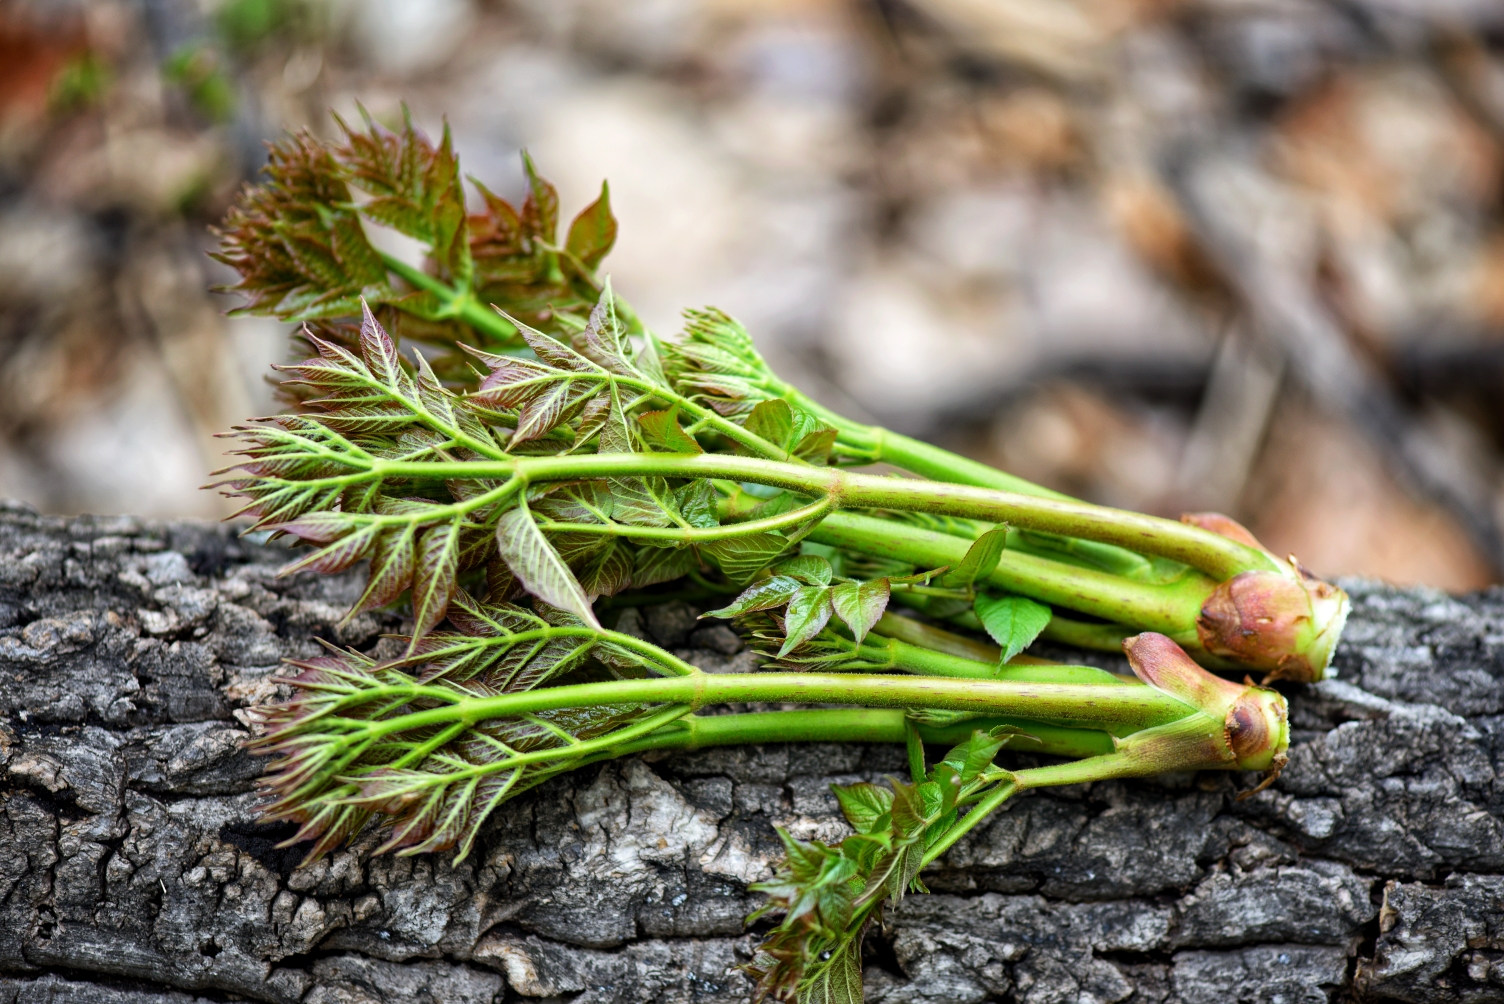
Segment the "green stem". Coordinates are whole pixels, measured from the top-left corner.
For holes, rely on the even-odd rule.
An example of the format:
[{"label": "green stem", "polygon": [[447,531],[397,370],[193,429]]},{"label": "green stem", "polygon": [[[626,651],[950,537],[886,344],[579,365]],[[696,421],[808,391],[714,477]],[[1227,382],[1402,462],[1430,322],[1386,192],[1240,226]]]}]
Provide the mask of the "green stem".
[{"label": "green stem", "polygon": [[[719,746],[795,742],[904,743],[912,720],[900,709],[837,708],[831,709],[761,712],[711,716],[689,715],[645,737],[612,747],[610,758],[655,750],[694,750]],[[1098,756],[1113,752],[1113,739],[1105,731],[1062,727],[1023,718],[989,716],[941,726],[912,723],[923,743],[948,747],[967,740],[973,732],[1001,725],[1018,728],[1026,736],[1010,749],[1073,758]]]},{"label": "green stem", "polygon": [[997,662],[983,662],[967,657],[934,650],[893,637],[874,637],[869,635],[860,650],[864,653],[874,650],[883,652],[886,656],[884,664],[892,668],[917,675],[980,680],[990,680],[999,678]]},{"label": "green stem", "polygon": [[[471,725],[484,720],[566,708],[663,703],[688,706],[691,711],[713,704],[744,702],[822,703],[904,708],[917,707],[1020,716],[1068,727],[1131,731],[1182,719],[1195,709],[1151,687],[1037,683],[936,677],[771,672],[751,674],[694,674],[690,676],[577,684],[480,698],[447,699],[453,703],[378,721],[333,720],[354,730],[340,739],[351,744],[413,729],[445,726],[459,720]],[[383,683],[366,688],[371,701],[410,694],[416,697],[441,689],[429,686]]]},{"label": "green stem", "polygon": [[[999,490],[1043,498],[1072,501],[1071,497],[934,445],[878,427],[856,423],[818,404],[799,391],[785,384],[785,396],[791,403],[811,412],[838,430],[838,444],[868,463],[886,463],[931,480]],[[1143,556],[1127,548],[1103,543],[1091,557],[1114,568],[1143,565]]]},{"label": "green stem", "polygon": [[842,470],[724,454],[649,454],[625,453],[532,457],[465,463],[374,461],[371,469],[385,476],[431,479],[452,478],[496,478],[515,475],[529,482],[635,476],[724,479],[758,483],[809,495],[826,494],[845,507],[923,511],[985,520],[1110,543],[1176,560],[1200,569],[1220,581],[1250,569],[1280,570],[1263,552],[1178,521],[1076,502],[1050,499],[960,485],[858,474]]},{"label": "green stem", "polygon": [[[467,768],[438,775],[445,783],[517,769],[536,763],[566,763],[590,758],[591,754],[603,753],[620,741],[630,741],[651,733],[689,714],[689,708],[681,705],[671,705],[651,717],[612,734],[574,743],[563,748],[551,748],[514,754],[504,759],[477,764]],[[338,778],[345,783],[359,783],[359,774]],[[368,769],[376,771],[388,769],[388,765],[378,765]],[[353,804],[361,799],[350,799]]]},{"label": "green stem", "polygon": [[[1005,801],[1021,790],[1021,786],[1010,780],[1004,780],[975,805],[927,850],[922,860],[921,868],[931,863],[942,855],[962,837],[973,829]],[[1093,758],[1090,762],[1103,758]]]},{"label": "green stem", "polygon": [[1035,484],[1019,477],[924,442],[881,427],[857,423],[817,403],[786,383],[784,397],[797,407],[810,412],[827,424],[837,429],[840,443],[850,449],[855,456],[873,463],[887,463],[930,480],[989,488],[1038,497],[1067,500],[1071,497]]},{"label": "green stem", "polygon": [[411,285],[434,294],[444,303],[445,308],[441,316],[455,317],[506,346],[514,346],[522,344],[516,327],[489,307],[476,300],[470,288],[457,289],[384,251],[379,253],[385,267]]},{"label": "green stem", "polygon": [[1023,790],[1121,778],[1147,776],[1171,770],[1235,767],[1236,757],[1228,747],[1227,724],[1208,714],[1198,713],[1142,730],[1114,742],[1115,750],[1103,755],[1014,771],[925,852],[924,865],[933,862],[1010,797]]},{"label": "green stem", "polygon": [[706,543],[797,526],[809,520],[818,518],[830,510],[832,504],[828,498],[821,498],[815,502],[779,515],[714,527],[641,527],[616,522],[606,523],[579,523],[540,521],[539,525],[544,531],[620,536],[628,539],[661,540],[690,544]]},{"label": "green stem", "polygon": [[1122,653],[1122,642],[1128,637],[1137,634],[1142,629],[1119,624],[1097,624],[1078,621],[1055,614],[1040,636],[1048,640],[1083,648]]},{"label": "green stem", "polygon": [[871,630],[875,633],[887,637],[897,639],[935,651],[996,666],[1002,655],[1001,648],[952,633],[907,617],[902,617],[889,613],[884,613]]}]

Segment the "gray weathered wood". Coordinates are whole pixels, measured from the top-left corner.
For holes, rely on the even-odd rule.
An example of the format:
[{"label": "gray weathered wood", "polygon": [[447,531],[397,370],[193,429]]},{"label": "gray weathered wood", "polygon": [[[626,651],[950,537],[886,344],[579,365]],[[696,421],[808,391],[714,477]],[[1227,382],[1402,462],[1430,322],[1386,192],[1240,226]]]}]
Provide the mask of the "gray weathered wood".
[{"label": "gray weathered wood", "polygon": [[[550,783],[507,807],[472,860],[455,869],[447,857],[370,858],[371,839],[306,870],[272,844],[285,832],[254,823],[252,783],[261,764],[243,752],[240,709],[263,694],[280,658],[314,653],[316,636],[367,648],[399,624],[386,614],[337,623],[356,590],[354,578],[274,578],[281,552],[239,541],[222,526],[42,517],[15,507],[0,513],[0,1001],[135,1004],[240,999],[317,1004],[412,1001],[475,1004],[534,996],[590,1001],[743,1001],[748,984],[733,970],[754,943],[741,926],[755,899],[745,891],[778,853],[772,825],[831,839],[844,832],[827,784],[903,771],[901,750],[858,746],[736,748],[609,764]],[[1339,655],[1340,679],[1291,693],[1296,736],[1290,767],[1274,788],[1242,803],[1231,798],[1249,779],[1209,774],[1043,792],[1019,799],[926,877],[935,895],[910,897],[869,947],[868,998],[877,1002],[1320,1001],[1337,998],[1486,1002],[1504,997],[1504,594],[1465,597],[1355,586],[1356,609]],[[650,609],[643,627],[708,666],[747,662],[723,632],[693,628],[687,609]]]}]

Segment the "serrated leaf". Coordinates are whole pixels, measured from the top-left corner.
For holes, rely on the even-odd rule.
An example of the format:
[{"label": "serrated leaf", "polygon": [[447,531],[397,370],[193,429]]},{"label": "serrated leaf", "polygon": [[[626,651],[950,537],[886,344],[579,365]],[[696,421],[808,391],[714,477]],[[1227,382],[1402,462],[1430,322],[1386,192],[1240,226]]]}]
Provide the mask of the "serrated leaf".
[{"label": "serrated leaf", "polygon": [[786,453],[794,430],[794,417],[792,409],[786,401],[781,398],[774,398],[757,403],[743,422],[743,427],[749,432],[765,440]]},{"label": "serrated leaf", "polygon": [[528,184],[528,192],[520,214],[523,231],[547,244],[554,244],[557,230],[559,207],[559,199],[557,191],[553,185],[540,177],[529,154],[524,150],[522,156]]},{"label": "serrated leaf", "polygon": [[613,404],[611,392],[613,388],[606,393],[598,395],[589,399],[579,414],[579,418],[574,427],[575,440],[572,449],[579,449],[585,446],[589,440],[599,432],[609,420]]},{"label": "serrated leaf", "polygon": [[731,618],[745,613],[783,607],[802,586],[798,581],[786,576],[774,576],[753,584],[746,589],[731,603],[720,609],[706,612],[702,617]]},{"label": "serrated leaf", "polygon": [[851,630],[856,641],[860,644],[885,611],[890,599],[890,587],[887,579],[881,578],[860,583],[851,581],[841,582],[831,589],[831,599],[834,612]]},{"label": "serrated leaf", "polygon": [[838,437],[838,430],[830,427],[810,431],[799,439],[791,452],[795,457],[817,465],[825,465]]},{"label": "serrated leaf", "polygon": [[407,379],[401,365],[400,355],[394,342],[378,322],[366,301],[362,299],[362,322],[360,328],[361,355],[374,378],[385,386],[395,389],[404,388]]},{"label": "serrated leaf", "polygon": [[678,424],[678,404],[665,411],[653,411],[638,415],[638,422],[649,445],[673,453],[699,454],[704,451],[696,440]]},{"label": "serrated leaf", "polygon": [[863,1004],[863,990],[861,960],[861,935],[857,932],[844,941],[829,958],[818,963],[807,977],[800,982],[797,993],[797,1004]]},{"label": "serrated leaf", "polygon": [[413,644],[442,620],[456,588],[462,527],[459,518],[451,522],[424,530],[418,538],[412,590]]},{"label": "serrated leaf", "polygon": [[711,529],[719,526],[714,489],[707,479],[696,479],[682,486],[674,491],[674,501],[681,518],[692,527],[700,529]]},{"label": "serrated leaf", "polygon": [[633,363],[631,345],[625,331],[616,316],[614,295],[608,278],[583,328],[572,337],[571,342],[576,351],[597,365],[619,376],[633,377],[639,375]]},{"label": "serrated leaf", "polygon": [[699,560],[693,548],[658,547],[646,546],[639,549],[633,570],[632,583],[633,588],[642,588],[679,578],[699,568]]},{"label": "serrated leaf", "polygon": [[412,581],[415,560],[414,545],[415,532],[412,522],[389,528],[379,536],[374,544],[366,588],[347,616],[346,621],[365,611],[385,606],[396,600]]},{"label": "serrated leaf", "polygon": [[859,834],[868,834],[886,827],[893,798],[892,792],[867,782],[859,782],[851,785],[832,785],[831,789],[835,795],[847,820]]},{"label": "serrated leaf", "polygon": [[[378,525],[370,524],[359,528],[308,555],[286,565],[278,570],[278,575],[288,575],[307,570],[327,575],[344,571],[366,556],[375,542],[380,529]],[[305,517],[291,524],[284,524],[277,528],[306,540],[316,539],[287,528],[309,519]],[[310,515],[340,515],[344,514],[315,514]]]},{"label": "serrated leaf", "polygon": [[614,596],[631,585],[633,569],[633,556],[624,542],[608,538],[605,546],[586,561],[579,570],[579,580],[587,595],[593,598],[601,595]]},{"label": "serrated leaf", "polygon": [[1027,598],[1013,595],[998,596],[978,594],[972,607],[988,633],[1003,650],[1000,663],[1006,663],[1030,645],[1049,623],[1052,614],[1049,607]]},{"label": "serrated leaf", "polygon": [[536,524],[528,510],[522,505],[503,514],[497,525],[498,548],[507,565],[528,592],[550,604],[573,613],[590,626],[600,628],[589,600],[582,586]]},{"label": "serrated leaf", "polygon": [[701,550],[710,557],[733,584],[739,585],[746,582],[790,546],[788,539],[773,533],[765,532],[745,536],[729,538],[708,543],[701,546]]},{"label": "serrated leaf", "polygon": [[1016,736],[1024,734],[1017,729],[1004,726],[1000,726],[988,731],[976,730],[969,739],[950,750],[941,762],[950,766],[963,786],[972,781],[990,766],[998,753]]},{"label": "serrated leaf", "polygon": [[774,571],[778,574],[790,576],[811,585],[828,585],[832,581],[833,571],[830,564],[825,558],[814,555],[801,555],[781,563]]},{"label": "serrated leaf", "polygon": [[1006,547],[1007,527],[997,526],[979,536],[969,548],[962,560],[940,578],[939,584],[946,588],[967,588],[980,579],[984,581],[996,568]]},{"label": "serrated leaf", "polygon": [[609,485],[613,495],[612,516],[616,521],[634,526],[655,527],[668,527],[674,525],[677,508],[674,493],[665,479],[660,477],[632,477],[609,480]]},{"label": "serrated leaf", "polygon": [[627,420],[620,401],[618,389],[613,384],[610,390],[610,406],[606,419],[599,430],[598,453],[631,453],[638,452],[638,445],[631,425]]},{"label": "serrated leaf", "polygon": [[828,622],[832,614],[830,591],[826,586],[802,586],[790,600],[785,615],[785,640],[777,655],[781,658],[819,633]]},{"label": "serrated leaf", "polygon": [[617,235],[617,222],[611,210],[608,184],[603,180],[599,197],[576,216],[569,227],[565,248],[590,270],[595,270],[614,245]]}]

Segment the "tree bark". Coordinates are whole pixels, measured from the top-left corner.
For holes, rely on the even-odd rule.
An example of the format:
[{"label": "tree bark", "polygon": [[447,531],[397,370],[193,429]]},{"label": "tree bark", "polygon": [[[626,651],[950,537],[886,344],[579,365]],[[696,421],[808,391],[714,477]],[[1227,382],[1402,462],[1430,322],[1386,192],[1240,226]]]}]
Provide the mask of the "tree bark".
[{"label": "tree bark", "polygon": [[[848,745],[733,748],[612,763],[554,780],[505,807],[470,860],[454,868],[449,855],[372,858],[373,835],[309,868],[295,868],[302,852],[273,847],[289,831],[255,822],[253,782],[264,764],[244,752],[244,706],[268,695],[279,659],[314,654],[318,637],[368,650],[401,624],[391,613],[340,619],[358,592],[356,576],[275,578],[284,550],[238,540],[227,527],[127,519],[42,517],[16,506],[0,511],[0,1004],[62,1000],[135,1004],[242,999],[271,1002],[476,1004],[543,997],[590,1001],[745,1001],[750,986],[736,970],[757,940],[741,924],[758,899],[746,890],[779,855],[774,824],[803,837],[837,839],[845,832],[828,784],[904,772],[902,749]],[[866,979],[870,1002],[1315,1002],[1336,999],[1460,1002],[1504,1000],[1504,593],[1458,597],[1358,584],[1335,681],[1289,691],[1295,729],[1290,765],[1274,787],[1240,803],[1233,798],[1250,778],[1210,773],[1034,792],[1007,806],[924,877],[934,894],[910,896],[869,939]],[[751,662],[725,629],[698,627],[682,605],[647,609],[638,621],[648,633],[711,669]]]}]

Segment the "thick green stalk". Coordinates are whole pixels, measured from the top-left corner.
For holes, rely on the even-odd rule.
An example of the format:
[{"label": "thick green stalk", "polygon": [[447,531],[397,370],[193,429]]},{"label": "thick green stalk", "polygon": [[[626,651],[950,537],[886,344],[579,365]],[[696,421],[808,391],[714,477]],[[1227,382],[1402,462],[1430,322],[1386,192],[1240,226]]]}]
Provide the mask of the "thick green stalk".
[{"label": "thick green stalk", "polygon": [[838,431],[838,443],[850,456],[872,463],[886,463],[931,480],[989,488],[1038,497],[1066,500],[1070,497],[982,463],[884,428],[857,423],[817,403],[790,385],[782,384],[784,397],[792,404],[813,414]]},{"label": "thick green stalk", "polygon": [[[1127,580],[1099,571],[1005,550],[987,582],[1000,588],[1111,621],[1165,633],[1183,645],[1199,646],[1195,623],[1202,606],[1218,584],[1189,568],[1180,580],[1164,585]],[[849,548],[926,567],[958,564],[968,549],[968,542],[958,537],[853,513],[834,513],[811,532],[810,539],[823,544]]]},{"label": "thick green stalk", "polygon": [[1133,731],[1177,720],[1194,711],[1190,706],[1151,687],[1037,683],[933,677],[771,672],[751,674],[697,674],[670,678],[613,681],[562,686],[474,699],[416,684],[380,684],[361,689],[363,703],[409,697],[441,697],[449,704],[378,721],[336,718],[323,721],[349,730],[343,738],[349,742],[373,740],[395,733],[464,721],[468,724],[556,709],[613,705],[658,704],[682,705],[692,711],[713,704],[744,702],[780,702],[908,708],[917,707],[1019,716],[1067,727]]},{"label": "thick green stalk", "polygon": [[1186,524],[1127,511],[960,485],[858,474],[847,471],[724,454],[655,454],[621,453],[531,457],[471,463],[433,463],[372,460],[369,470],[386,476],[431,479],[517,477],[528,483],[564,480],[636,476],[724,479],[757,483],[805,494],[832,496],[838,505],[855,508],[910,510],[979,519],[1114,544],[1172,559],[1200,569],[1220,581],[1249,570],[1280,570],[1264,552]]},{"label": "thick green stalk", "polygon": [[997,662],[984,662],[931,649],[895,638],[869,635],[860,649],[861,654],[870,657],[869,653],[882,653],[885,658],[882,665],[917,675],[982,680],[1000,679]]},{"label": "thick green stalk", "polygon": [[[856,650],[862,668],[894,668],[916,675],[985,680],[1009,680],[1022,682],[1142,686],[1140,682],[1130,677],[1120,677],[1095,667],[1049,663],[1035,660],[1000,665],[996,656],[988,661],[953,654],[891,636],[880,636],[874,630]],[[928,633],[911,632],[912,637],[929,640]]]},{"label": "thick green stalk", "polygon": [[[906,712],[896,709],[832,709],[762,712],[711,716],[689,715],[651,734],[611,749],[610,757],[618,757],[651,750],[693,750],[716,746],[785,742],[821,742],[904,743],[906,736]],[[921,738],[926,744],[947,746],[963,742],[979,729],[985,731],[1000,725],[1018,729],[1024,735],[1008,748],[1071,758],[1099,756],[1113,752],[1112,735],[1100,730],[1066,728],[1023,718],[993,717],[971,719],[946,726],[915,724]]]},{"label": "thick green stalk", "polygon": [[1255,755],[1244,759],[1251,751],[1237,749],[1237,737],[1230,727],[1239,716],[1220,717],[1200,711],[1188,716],[1114,740],[1114,749],[1107,754],[1012,772],[925,852],[924,865],[933,862],[1007,799],[1023,790],[1130,777],[1139,777],[1172,771],[1203,769],[1229,769],[1252,766],[1250,760],[1258,760],[1260,769],[1282,763],[1289,736],[1282,702],[1277,698],[1279,731],[1266,736]]},{"label": "thick green stalk", "polygon": [[[1064,617],[1055,613],[1041,635],[1044,639],[1078,647],[1121,653],[1123,641],[1128,637],[1137,633],[1141,629],[1118,624],[1100,624],[1084,622]],[[1188,636],[1181,644],[1199,649],[1199,642],[1192,642]]]},{"label": "thick green stalk", "polygon": [[876,634],[897,639],[935,651],[942,652],[965,659],[995,665],[999,662],[1002,653],[999,647],[946,631],[910,618],[897,616],[891,613],[884,613],[871,630]]}]

